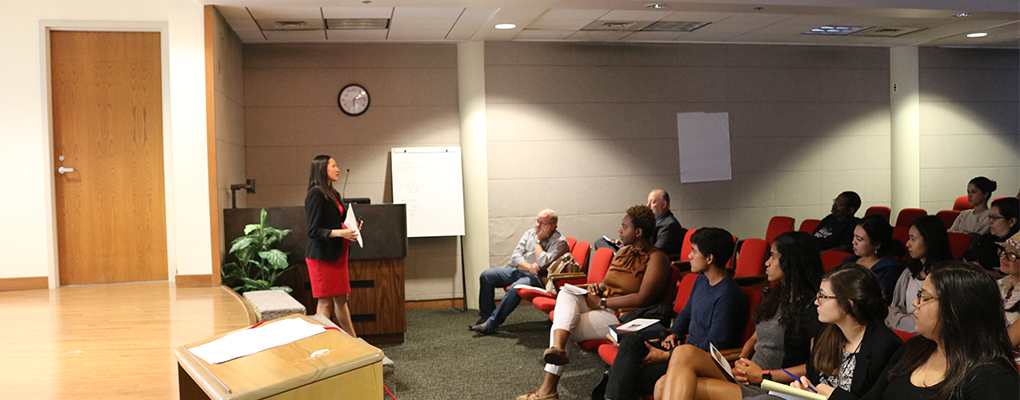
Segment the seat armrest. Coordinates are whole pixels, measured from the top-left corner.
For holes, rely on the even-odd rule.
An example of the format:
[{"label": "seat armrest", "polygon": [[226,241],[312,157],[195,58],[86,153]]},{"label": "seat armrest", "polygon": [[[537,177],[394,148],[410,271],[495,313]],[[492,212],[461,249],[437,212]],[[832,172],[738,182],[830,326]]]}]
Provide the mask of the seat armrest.
[{"label": "seat armrest", "polygon": [[582,272],[577,272],[575,273],[564,273],[550,274],[548,279],[555,281],[566,279],[576,279],[578,278],[587,279],[587,275]]},{"label": "seat armrest", "polygon": [[734,280],[741,286],[748,287],[753,286],[768,280],[767,275],[761,274],[762,275],[757,275],[742,277],[735,277]]}]

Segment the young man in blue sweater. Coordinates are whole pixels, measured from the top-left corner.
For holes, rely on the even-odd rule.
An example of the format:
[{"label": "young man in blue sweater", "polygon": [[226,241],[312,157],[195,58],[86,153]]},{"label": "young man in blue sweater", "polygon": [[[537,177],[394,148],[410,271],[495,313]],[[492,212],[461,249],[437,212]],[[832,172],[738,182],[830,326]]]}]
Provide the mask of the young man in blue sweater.
[{"label": "young man in blue sweater", "polygon": [[731,233],[719,228],[700,228],[691,237],[692,249],[690,256],[691,273],[702,273],[696,280],[687,303],[670,328],[670,333],[658,347],[635,336],[627,336],[621,341],[616,358],[610,370],[605,393],[605,399],[620,400],[638,399],[641,394],[652,393],[656,380],[665,374],[672,349],[681,344],[691,344],[708,352],[710,342],[720,349],[736,348],[742,346],[742,336],[747,314],[747,300],[739,286],[728,274],[725,268],[734,251],[734,242]]}]

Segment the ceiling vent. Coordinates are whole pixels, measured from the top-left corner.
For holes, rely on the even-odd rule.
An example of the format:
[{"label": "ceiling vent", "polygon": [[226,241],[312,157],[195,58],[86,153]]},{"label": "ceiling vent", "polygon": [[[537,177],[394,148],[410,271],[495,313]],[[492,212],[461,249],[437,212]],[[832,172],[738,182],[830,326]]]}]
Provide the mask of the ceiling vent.
[{"label": "ceiling vent", "polygon": [[582,31],[629,31],[634,32],[639,31],[653,23],[650,21],[619,21],[597,20],[580,29]]},{"label": "ceiling vent", "polygon": [[675,21],[658,21],[640,30],[643,31],[652,31],[675,32],[692,32],[710,24],[711,22],[676,21]]},{"label": "ceiling vent", "polygon": [[896,37],[920,31],[927,28],[909,27],[873,27],[856,33],[853,36],[883,37]]},{"label": "ceiling vent", "polygon": [[327,29],[336,30],[363,30],[388,29],[390,23],[390,19],[384,18],[351,18],[347,19],[326,19],[326,23]]},{"label": "ceiling vent", "polygon": [[322,19],[294,20],[270,19],[266,20],[258,20],[257,22],[263,31],[291,31],[308,30],[323,29],[324,25]]}]

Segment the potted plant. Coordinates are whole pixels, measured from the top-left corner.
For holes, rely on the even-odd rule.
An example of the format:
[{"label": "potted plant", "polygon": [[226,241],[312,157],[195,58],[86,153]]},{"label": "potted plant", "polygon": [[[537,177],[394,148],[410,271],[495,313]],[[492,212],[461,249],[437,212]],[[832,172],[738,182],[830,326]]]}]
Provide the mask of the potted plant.
[{"label": "potted plant", "polygon": [[235,255],[238,261],[224,264],[221,273],[221,283],[230,287],[238,293],[260,290],[282,290],[289,293],[293,290],[288,286],[276,286],[276,280],[291,267],[287,259],[288,254],[273,247],[292,231],[288,229],[281,230],[265,225],[267,213],[263,208],[260,214],[260,223],[246,225],[244,235],[233,240],[229,253]]}]

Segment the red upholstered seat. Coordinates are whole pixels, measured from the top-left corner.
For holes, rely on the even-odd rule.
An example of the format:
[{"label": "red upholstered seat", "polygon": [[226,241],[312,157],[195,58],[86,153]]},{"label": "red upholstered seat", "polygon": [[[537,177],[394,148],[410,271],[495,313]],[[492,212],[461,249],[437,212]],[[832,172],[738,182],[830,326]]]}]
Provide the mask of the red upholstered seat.
[{"label": "red upholstered seat", "polygon": [[919,208],[905,208],[899,211],[894,227],[898,227],[909,228],[910,224],[916,219],[923,216],[927,216],[927,211],[923,209]]},{"label": "red upholstered seat", "polygon": [[734,277],[741,277],[754,276],[763,274],[764,268],[764,264],[768,250],[768,246],[765,240],[753,238],[744,240],[737,258],[735,265]]},{"label": "red upholstered seat", "polygon": [[585,241],[577,241],[576,244],[571,246],[572,250],[571,251],[572,255],[576,262],[581,266],[582,270],[587,271],[588,264],[588,260],[590,253],[591,248],[591,244]]},{"label": "red upholstered seat", "polygon": [[577,244],[577,239],[572,237],[567,237],[565,238],[568,244],[569,251],[571,251],[574,249],[576,242]]},{"label": "red upholstered seat", "polygon": [[821,255],[824,271],[828,271],[842,264],[842,260],[852,255],[851,253],[840,251],[824,251]]},{"label": "red upholstered seat", "polygon": [[905,342],[914,337],[918,335],[908,332],[892,329],[893,332],[898,336]]},{"label": "red upholstered seat", "polygon": [[871,206],[865,211],[865,216],[867,216],[875,214],[883,216],[887,221],[890,221],[891,215],[891,210],[889,207],[881,206]]},{"label": "red upholstered seat", "polygon": [[970,246],[971,239],[970,235],[956,232],[947,232],[951,252],[954,259],[958,259],[962,257],[964,252],[968,250]]},{"label": "red upholstered seat", "polygon": [[[612,249],[608,248],[599,248],[592,258],[588,271],[586,283],[599,283],[604,279],[612,260],[614,253]],[[546,292],[542,292],[525,289],[519,289],[518,292],[522,297],[532,299],[532,304],[538,309],[545,312],[549,312],[553,310],[555,306],[555,296]],[[549,300],[538,300],[544,298]]]},{"label": "red upholstered seat", "polygon": [[808,233],[812,234],[817,227],[821,221],[817,219],[806,219],[800,224],[799,231]]},{"label": "red upholstered seat", "polygon": [[686,261],[690,261],[689,255],[692,249],[692,245],[690,239],[693,234],[697,229],[689,229],[686,233],[682,245],[681,252],[679,260],[682,262]]},{"label": "red upholstered seat", "polygon": [[951,227],[962,211],[959,210],[941,210],[935,214],[942,220],[948,230]]},{"label": "red upholstered seat", "polygon": [[970,204],[966,195],[957,198],[954,203],[953,210],[957,210],[961,211],[971,209],[974,207]]},{"label": "red upholstered seat", "polygon": [[765,241],[770,245],[779,234],[794,230],[794,218],[783,216],[775,216],[770,219],[767,230]]}]

